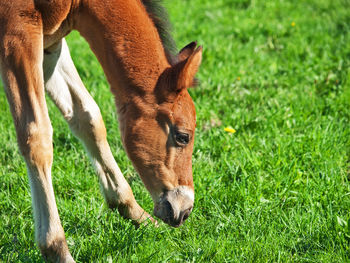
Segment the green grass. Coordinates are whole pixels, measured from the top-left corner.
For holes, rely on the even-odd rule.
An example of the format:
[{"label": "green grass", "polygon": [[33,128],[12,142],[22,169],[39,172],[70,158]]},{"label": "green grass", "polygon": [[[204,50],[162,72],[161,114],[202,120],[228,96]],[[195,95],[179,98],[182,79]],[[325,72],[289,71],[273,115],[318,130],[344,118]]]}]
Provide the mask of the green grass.
[{"label": "green grass", "polygon": [[[199,87],[190,91],[196,105],[198,117],[193,163],[196,198],[194,211],[183,227],[175,230],[163,224],[159,228],[149,227],[134,228],[132,224],[107,208],[99,191],[98,181],[80,143],[72,135],[57,109],[49,102],[50,114],[54,130],[54,151],[53,180],[59,211],[72,254],[80,262],[329,262],[350,262],[350,61],[350,2],[346,0],[265,0],[199,0],[183,1],[166,1],[174,29],[174,35],[179,48],[196,39],[204,47],[203,63],[198,76],[201,82]],[[42,260],[34,241],[30,193],[25,167],[17,149],[14,129],[4,92],[0,91],[0,125],[0,262],[38,262]],[[99,65],[86,44],[76,32],[67,37],[73,58],[83,80],[100,107],[108,130],[108,137],[117,161],[132,186],[137,200],[148,211],[152,211],[152,202],[122,149],[112,96]],[[224,128],[230,126],[238,131],[233,134],[225,133]]]}]

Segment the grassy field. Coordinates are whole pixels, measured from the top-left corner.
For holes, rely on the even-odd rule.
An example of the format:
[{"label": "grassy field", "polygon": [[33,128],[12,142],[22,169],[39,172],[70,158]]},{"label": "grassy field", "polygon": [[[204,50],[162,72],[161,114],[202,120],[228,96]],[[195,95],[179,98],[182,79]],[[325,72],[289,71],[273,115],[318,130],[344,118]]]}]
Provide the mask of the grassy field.
[{"label": "grassy field", "polygon": [[[58,111],[49,100],[50,115],[54,129],[54,151],[53,180],[58,207],[72,254],[80,262],[350,262],[350,19],[350,2],[346,0],[265,0],[193,0],[189,1],[167,0],[165,4],[169,11],[174,30],[173,34],[179,48],[196,39],[204,47],[203,63],[198,76],[201,83],[199,87],[190,91],[196,105],[198,122],[193,160],[196,200],[193,213],[182,228],[173,229],[162,223],[159,228],[149,227],[134,228],[132,224],[107,208],[99,191],[97,178],[79,141],[73,137]],[[0,93],[0,150],[0,262],[42,262],[41,256],[35,244],[30,195],[25,166],[18,152],[13,125],[3,89]],[[139,203],[148,211],[152,211],[153,203],[122,149],[113,99],[100,66],[78,33],[73,33],[68,38],[73,58],[84,82],[100,106],[109,133],[108,137],[117,161],[132,187]],[[233,127],[237,133],[224,132],[225,127]]]}]

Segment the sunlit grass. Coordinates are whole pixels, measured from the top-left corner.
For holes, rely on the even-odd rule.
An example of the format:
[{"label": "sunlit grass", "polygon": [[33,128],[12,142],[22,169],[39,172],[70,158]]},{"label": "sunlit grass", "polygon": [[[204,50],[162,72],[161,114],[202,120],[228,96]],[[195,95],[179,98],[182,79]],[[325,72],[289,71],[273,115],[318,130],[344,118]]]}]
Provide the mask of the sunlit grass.
[{"label": "sunlit grass", "polygon": [[[190,91],[197,108],[197,126],[193,165],[196,195],[195,210],[182,228],[172,229],[162,223],[159,228],[149,227],[134,228],[132,224],[107,208],[99,191],[98,181],[81,144],[71,134],[59,112],[49,101],[50,115],[54,129],[54,155],[53,179],[59,211],[71,251],[78,262],[177,262],[289,262],[346,262],[350,260],[350,187],[349,182],[350,120],[350,5],[347,0],[293,1],[220,0],[216,1],[202,0],[180,1],[166,1],[174,29],[174,35],[179,48],[196,39],[204,48],[203,63],[199,73],[200,86]],[[0,91],[0,132],[0,262],[41,262],[41,257],[35,244],[29,188],[25,167],[17,149],[15,132],[4,92]],[[117,162],[131,184],[138,201],[148,211],[152,211],[152,202],[122,149],[113,99],[101,69],[86,43],[74,32],[68,38],[73,59],[84,82],[101,108],[108,132],[108,138]]]}]

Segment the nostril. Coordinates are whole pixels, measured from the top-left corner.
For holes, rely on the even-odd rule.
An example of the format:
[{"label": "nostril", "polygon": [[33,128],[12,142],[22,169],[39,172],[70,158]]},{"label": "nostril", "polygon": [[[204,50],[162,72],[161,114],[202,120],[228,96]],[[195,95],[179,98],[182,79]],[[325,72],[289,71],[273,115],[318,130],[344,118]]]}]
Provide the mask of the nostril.
[{"label": "nostril", "polygon": [[193,207],[191,207],[189,208],[184,211],[183,212],[181,216],[181,223],[186,220],[189,216],[191,212]]},{"label": "nostril", "polygon": [[184,221],[189,217],[190,213],[191,212],[186,212],[183,217],[183,221]]}]

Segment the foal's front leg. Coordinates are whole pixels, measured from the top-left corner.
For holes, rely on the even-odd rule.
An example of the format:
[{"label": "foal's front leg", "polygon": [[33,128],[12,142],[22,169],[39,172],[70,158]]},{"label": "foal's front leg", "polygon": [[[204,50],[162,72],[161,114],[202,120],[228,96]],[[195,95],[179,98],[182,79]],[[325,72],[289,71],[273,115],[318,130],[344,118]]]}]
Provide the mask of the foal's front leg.
[{"label": "foal's front leg", "polygon": [[67,121],[72,131],[83,143],[97,172],[104,197],[109,207],[118,209],[123,216],[131,219],[138,224],[152,217],[137,204],[131,189],[115,161],[106,138],[106,131],[99,108],[89,93],[84,86],[77,72],[70,55],[68,47],[64,39],[63,40],[45,51],[44,62],[45,87],[48,93],[60,110]]},{"label": "foal's front leg", "polygon": [[[42,66],[43,54],[41,28],[34,28],[28,23],[23,23],[23,27],[15,27],[16,34],[6,34],[6,31],[0,27],[0,32],[5,33],[1,35],[0,40],[0,61],[2,76],[6,93],[10,106],[16,130],[20,151],[26,162],[32,197],[32,204],[34,213],[36,241],[45,259],[54,262],[74,262],[70,254],[67,246],[63,229],[61,225],[54,194],[51,178],[51,168],[53,156],[52,141],[52,129],[47,110],[44,88]],[[20,24],[20,21],[16,20],[11,24],[15,25]],[[28,32],[36,33],[30,35]]]}]

